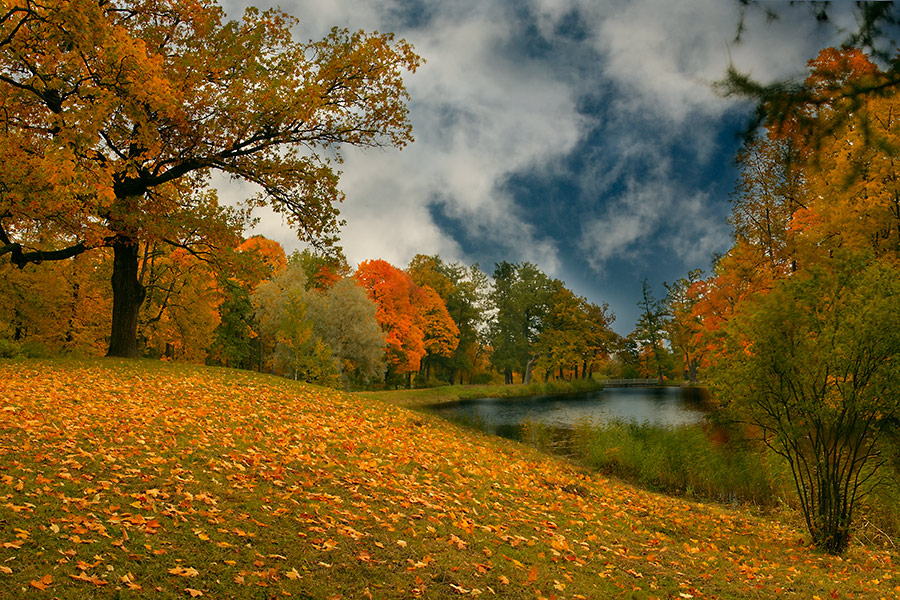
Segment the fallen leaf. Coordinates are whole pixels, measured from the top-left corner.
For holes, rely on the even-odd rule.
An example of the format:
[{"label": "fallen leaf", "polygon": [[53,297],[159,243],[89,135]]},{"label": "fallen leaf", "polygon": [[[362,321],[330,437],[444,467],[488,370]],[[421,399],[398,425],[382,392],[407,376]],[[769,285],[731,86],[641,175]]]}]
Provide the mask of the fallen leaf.
[{"label": "fallen leaf", "polygon": [[48,574],[43,576],[40,580],[31,580],[30,583],[31,586],[42,591],[47,589],[47,588],[53,581],[52,575]]}]

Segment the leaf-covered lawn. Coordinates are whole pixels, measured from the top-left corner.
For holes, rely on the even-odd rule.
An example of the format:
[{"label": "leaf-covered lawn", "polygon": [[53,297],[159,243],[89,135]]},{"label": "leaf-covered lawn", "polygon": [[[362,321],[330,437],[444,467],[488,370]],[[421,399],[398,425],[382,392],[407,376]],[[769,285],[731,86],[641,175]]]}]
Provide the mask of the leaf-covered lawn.
[{"label": "leaf-covered lawn", "polygon": [[841,560],[808,549],[803,532],[747,513],[655,495],[591,473],[513,443],[491,438],[380,402],[246,372],[159,363],[103,361],[0,362],[0,598],[388,598],[758,598],[895,598],[900,592],[896,555],[857,547]]}]

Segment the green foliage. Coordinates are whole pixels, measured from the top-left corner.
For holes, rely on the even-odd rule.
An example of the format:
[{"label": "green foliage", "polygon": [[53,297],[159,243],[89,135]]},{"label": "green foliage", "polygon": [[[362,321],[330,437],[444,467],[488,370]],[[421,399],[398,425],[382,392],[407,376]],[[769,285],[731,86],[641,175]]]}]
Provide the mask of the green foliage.
[{"label": "green foliage", "polygon": [[654,295],[646,278],[642,281],[642,296],[637,304],[641,311],[633,333],[632,337],[638,348],[638,353],[644,366],[646,374],[654,376],[662,383],[666,373],[671,370],[671,359],[668,350],[664,345],[668,315],[665,299],[657,299]]},{"label": "green foliage", "polygon": [[334,283],[329,289],[320,292],[310,291],[305,296],[309,317],[312,322],[313,331],[330,349],[337,372],[348,382],[361,383],[382,375],[385,369],[384,356],[385,342],[383,333],[375,317],[377,306],[353,278],[343,278]]},{"label": "green foliage", "polygon": [[22,355],[27,358],[48,358],[49,353],[45,345],[39,341],[32,340],[24,342],[21,346],[20,351]]},{"label": "green foliage", "polygon": [[426,368],[444,372],[449,383],[453,383],[464,373],[471,373],[476,366],[474,361],[487,319],[485,304],[487,300],[488,278],[477,265],[466,266],[460,263],[449,263],[443,260],[437,255],[429,256],[418,254],[411,260],[407,270],[415,283],[421,286],[429,286],[440,296],[459,331],[458,344],[452,355],[448,357],[431,355],[425,357]]},{"label": "green foliage", "polygon": [[4,359],[15,358],[21,355],[21,350],[18,344],[11,340],[5,339],[0,339],[0,358],[6,358]]},{"label": "green foliage", "polygon": [[260,351],[259,344],[258,324],[254,316],[249,290],[233,280],[227,280],[223,282],[224,298],[219,310],[221,320],[214,334],[209,353],[213,361],[225,366],[249,369],[258,364]]},{"label": "green foliage", "polygon": [[255,317],[259,322],[266,356],[276,370],[296,379],[338,387],[351,378],[357,381],[383,372],[384,339],[375,317],[375,305],[353,279],[345,278],[326,290],[308,289],[302,263],[292,262],[269,281],[261,283],[251,296]]},{"label": "green foliage", "polygon": [[502,262],[496,265],[494,276],[494,287],[491,297],[496,313],[489,334],[493,349],[491,361],[497,370],[506,373],[506,383],[512,383],[512,373],[516,371],[523,374],[523,383],[529,383],[531,366],[536,358],[534,346],[545,327],[544,323],[553,293],[552,281],[532,263],[513,264]]},{"label": "green foliage", "polygon": [[764,441],[789,463],[806,523],[815,543],[830,552],[841,553],[849,544],[853,515],[861,498],[869,489],[884,461],[881,430],[892,427],[900,410],[900,284],[894,268],[888,264],[838,256],[832,262],[780,281],[770,293],[755,300],[728,325],[728,339],[732,360],[721,362],[713,372],[716,394],[738,413],[762,429]]}]

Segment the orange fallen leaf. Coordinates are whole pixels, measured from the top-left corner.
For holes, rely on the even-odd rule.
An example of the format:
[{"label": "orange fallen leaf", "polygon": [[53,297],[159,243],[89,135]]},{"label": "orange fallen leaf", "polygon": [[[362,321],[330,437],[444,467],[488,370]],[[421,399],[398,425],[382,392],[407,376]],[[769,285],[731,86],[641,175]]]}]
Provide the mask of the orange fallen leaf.
[{"label": "orange fallen leaf", "polygon": [[535,565],[530,571],[528,575],[527,580],[529,582],[533,582],[537,580],[538,570],[537,565]]},{"label": "orange fallen leaf", "polygon": [[47,588],[53,581],[52,575],[48,574],[43,576],[40,580],[31,580],[30,583],[31,586],[42,591],[47,589]]},{"label": "orange fallen leaf", "polygon": [[108,582],[93,575],[88,576],[83,569],[80,574],[76,575],[69,575],[70,578],[80,581],[91,583],[95,585],[100,586],[107,585]]},{"label": "orange fallen leaf", "polygon": [[185,591],[192,597],[196,597],[203,596],[203,592],[199,590],[191,588],[185,588]]}]

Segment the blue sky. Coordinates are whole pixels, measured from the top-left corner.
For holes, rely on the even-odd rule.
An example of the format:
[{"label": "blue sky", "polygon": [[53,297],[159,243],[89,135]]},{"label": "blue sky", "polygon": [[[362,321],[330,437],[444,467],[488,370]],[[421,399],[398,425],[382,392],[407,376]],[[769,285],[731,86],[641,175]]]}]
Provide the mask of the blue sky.
[{"label": "blue sky", "polygon": [[[729,248],[728,199],[737,173],[733,160],[752,109],[746,102],[716,96],[710,84],[723,76],[729,61],[763,81],[799,75],[820,47],[840,43],[840,34],[818,28],[807,14],[786,14],[781,22],[765,24],[761,11],[751,11],[743,43],[734,44],[739,2],[726,0],[328,0],[288,0],[279,6],[300,19],[299,39],[316,39],[333,26],[393,32],[411,42],[427,63],[406,79],[416,142],[401,151],[346,149],[342,180],[344,193],[342,245],[351,264],[378,257],[403,268],[416,253],[438,254],[447,260],[478,264],[490,274],[496,261],[530,261],[595,303],[607,302],[616,316],[615,329],[624,336],[634,327],[642,279],[647,278],[659,295],[664,294],[663,281],[672,282],[694,268],[709,269],[712,256]],[[290,251],[301,246],[276,215],[263,213],[256,231],[281,242]],[[247,191],[233,186],[221,195],[238,197]],[[225,3],[230,14],[238,16],[242,3]]]}]

